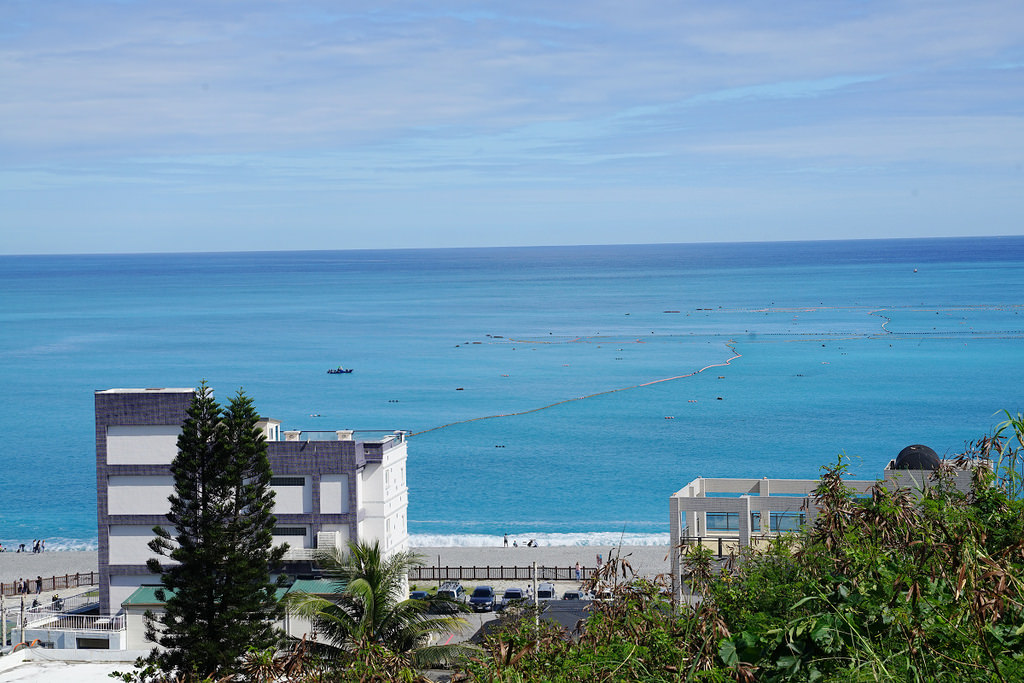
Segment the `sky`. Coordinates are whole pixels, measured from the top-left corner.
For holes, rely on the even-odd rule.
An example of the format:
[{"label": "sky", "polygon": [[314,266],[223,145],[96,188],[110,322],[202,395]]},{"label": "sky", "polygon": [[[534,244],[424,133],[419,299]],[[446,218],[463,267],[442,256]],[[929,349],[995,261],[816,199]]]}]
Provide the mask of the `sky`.
[{"label": "sky", "polygon": [[1024,234],[1024,4],[1017,0],[706,1],[380,2],[256,0],[0,0],[0,254],[218,251],[751,241]]}]

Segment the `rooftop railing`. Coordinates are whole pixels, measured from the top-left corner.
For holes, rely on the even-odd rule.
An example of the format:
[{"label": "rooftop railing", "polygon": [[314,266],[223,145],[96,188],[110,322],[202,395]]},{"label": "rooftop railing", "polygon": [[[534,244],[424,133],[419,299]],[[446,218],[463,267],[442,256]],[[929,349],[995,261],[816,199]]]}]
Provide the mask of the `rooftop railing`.
[{"label": "rooftop railing", "polygon": [[125,614],[110,616],[94,615],[60,614],[44,616],[31,620],[26,613],[26,623],[24,629],[29,630],[47,630],[54,631],[58,630],[81,631],[121,631],[126,629]]},{"label": "rooftop railing", "polygon": [[[56,600],[48,600],[35,607],[25,607],[26,619],[32,619],[57,616],[64,614],[87,610],[99,606],[98,596],[94,593],[81,593]],[[8,606],[8,610],[13,609]]]},{"label": "rooftop railing", "polygon": [[367,445],[376,444],[385,445],[386,449],[404,442],[406,432],[402,431],[368,430],[353,431],[348,430],[289,430],[283,432],[286,441],[359,441]]}]

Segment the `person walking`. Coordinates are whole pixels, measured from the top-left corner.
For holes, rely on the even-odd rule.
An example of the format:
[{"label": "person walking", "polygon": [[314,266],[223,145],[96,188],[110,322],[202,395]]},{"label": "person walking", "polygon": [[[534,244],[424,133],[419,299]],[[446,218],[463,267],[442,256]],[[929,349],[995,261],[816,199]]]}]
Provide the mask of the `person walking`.
[{"label": "person walking", "polygon": [[42,583],[43,583],[41,575],[37,575],[37,578],[35,584],[35,592],[38,596],[42,591]]},{"label": "person walking", "polygon": [[582,577],[581,572],[581,567],[578,561],[577,561],[575,565],[575,577],[577,581],[580,581]]},{"label": "person walking", "polygon": [[508,547],[509,543],[508,542],[508,538],[507,534],[504,534],[504,547]]}]

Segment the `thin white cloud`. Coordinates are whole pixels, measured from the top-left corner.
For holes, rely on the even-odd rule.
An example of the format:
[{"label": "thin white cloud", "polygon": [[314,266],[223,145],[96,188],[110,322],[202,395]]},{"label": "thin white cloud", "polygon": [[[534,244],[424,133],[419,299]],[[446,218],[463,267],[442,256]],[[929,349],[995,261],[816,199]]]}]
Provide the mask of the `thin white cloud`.
[{"label": "thin white cloud", "polygon": [[[1024,6],[1007,0],[826,3],[742,4],[648,1],[493,4],[395,2],[380,6],[330,2],[127,1],[0,4],[0,192],[32,191],[14,203],[26,218],[67,188],[104,188],[130,205],[139,186],[196,196],[284,188],[375,187],[398,193],[445,187],[457,193],[512,186],[573,193],[578,189],[652,186],[708,192],[725,175],[757,194],[765,176],[941,174],[958,177],[969,188],[973,172],[1020,165],[1022,92],[1016,80],[1023,48]],[[127,221],[111,202],[110,230]]]}]

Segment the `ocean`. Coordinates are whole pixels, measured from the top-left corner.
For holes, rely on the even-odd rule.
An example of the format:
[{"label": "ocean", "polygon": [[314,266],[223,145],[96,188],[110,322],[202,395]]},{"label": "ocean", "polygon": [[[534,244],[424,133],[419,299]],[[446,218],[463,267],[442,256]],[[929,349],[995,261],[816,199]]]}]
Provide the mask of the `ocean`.
[{"label": "ocean", "polygon": [[[224,401],[242,386],[263,415],[282,420],[284,429],[408,430],[409,530],[416,545],[488,545],[504,535],[552,544],[666,543],[669,496],[697,476],[810,477],[845,452],[857,478],[875,477],[906,444],[923,443],[946,455],[992,430],[1005,411],[1022,411],[1019,377],[1024,376],[1024,237],[998,238],[466,249],[125,255],[0,256],[0,373],[4,476],[0,478],[0,540],[6,546],[45,537],[48,549],[96,547],[94,389],[195,386],[205,378]],[[338,364],[355,369],[350,375],[326,375]]]}]

